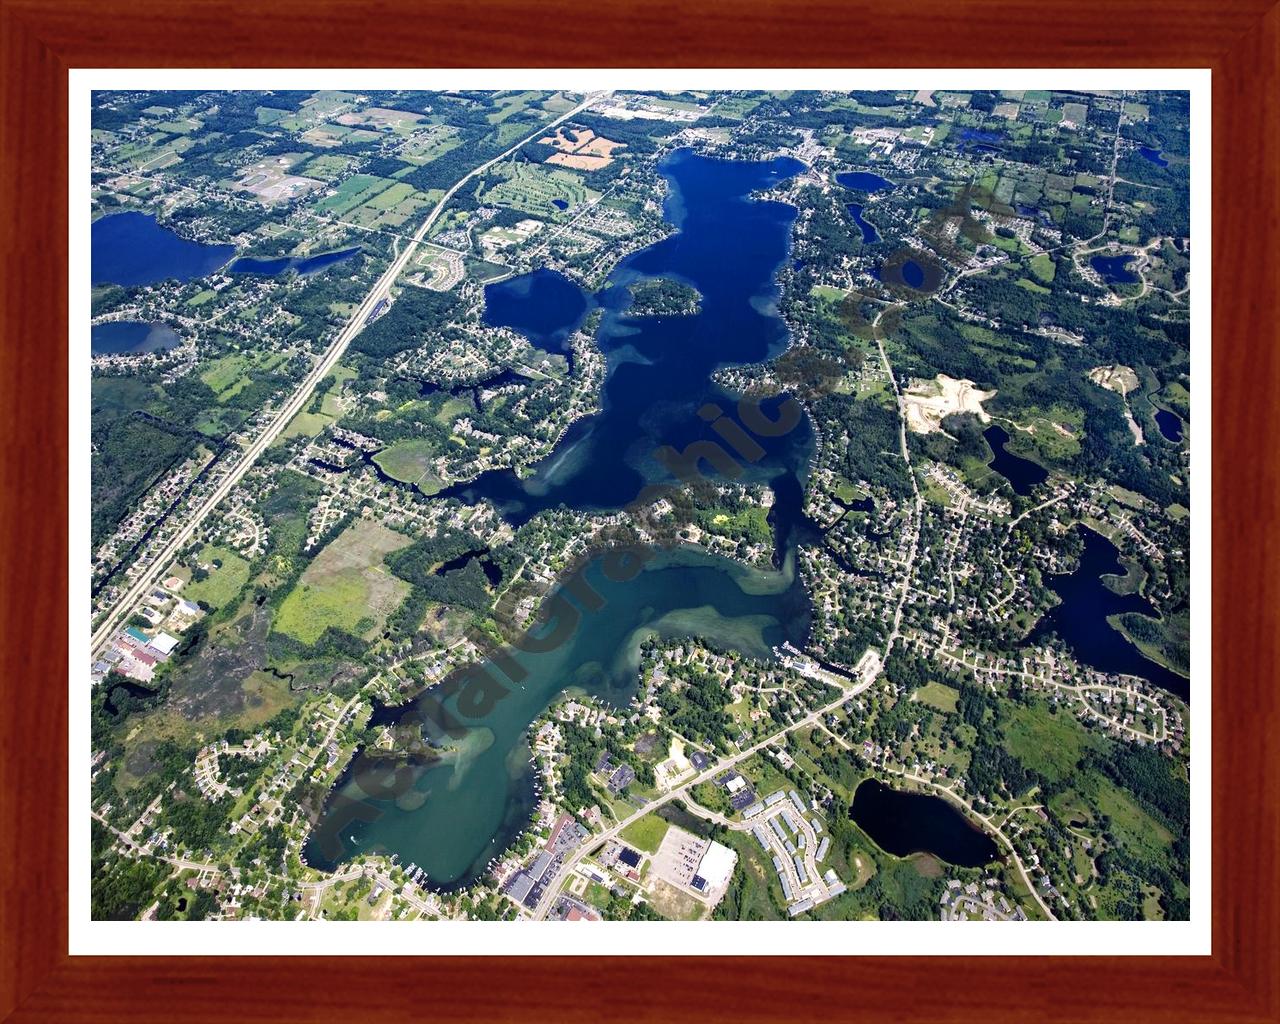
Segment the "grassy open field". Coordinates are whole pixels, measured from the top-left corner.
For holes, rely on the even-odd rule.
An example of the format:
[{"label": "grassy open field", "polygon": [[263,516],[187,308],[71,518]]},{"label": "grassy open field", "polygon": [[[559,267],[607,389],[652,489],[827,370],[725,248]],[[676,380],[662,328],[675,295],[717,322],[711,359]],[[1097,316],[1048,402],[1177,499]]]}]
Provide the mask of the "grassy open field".
[{"label": "grassy open field", "polygon": [[249,579],[249,563],[232,549],[227,547],[206,545],[199,554],[199,561],[206,564],[221,562],[220,567],[212,569],[205,580],[188,584],[181,595],[187,599],[196,602],[202,601],[214,608],[220,608],[235,598]]},{"label": "grassy open field", "polygon": [[717,916],[733,920],[784,920],[784,901],[777,875],[769,859],[749,833],[731,831],[721,839],[737,852],[739,859],[725,899],[718,910]]},{"label": "grassy open field", "polygon": [[376,193],[357,206],[348,208],[343,219],[362,226],[399,227],[412,217],[429,207],[434,202],[433,195],[438,198],[438,193],[421,193],[405,182],[394,182],[390,187]]},{"label": "grassy open field", "polygon": [[669,828],[669,823],[650,813],[623,829],[620,835],[623,840],[640,849],[650,853],[655,853],[658,849]]},{"label": "grassy open field", "polygon": [[811,294],[815,296],[826,300],[830,302],[837,303],[841,301],[847,293],[842,289],[827,285],[814,285],[811,289]]},{"label": "grassy open field", "polygon": [[522,111],[530,104],[541,98],[542,93],[534,91],[524,91],[507,94],[499,94],[495,99],[500,105],[499,109],[486,115],[486,119],[492,124],[500,124],[515,114]]},{"label": "grassy open field", "polygon": [[215,394],[220,403],[226,403],[250,383],[252,374],[272,371],[286,359],[285,354],[268,352],[263,354],[233,353],[211,361],[200,373],[200,378]]},{"label": "grassy open field", "polygon": [[933,707],[945,712],[954,712],[957,707],[959,692],[953,688],[936,681],[931,681],[916,691],[915,695],[918,700]]},{"label": "grassy open field", "polygon": [[341,411],[337,404],[337,398],[342,389],[343,383],[355,376],[355,369],[341,365],[334,368],[333,374],[335,381],[331,388],[324,394],[320,411],[310,412],[310,404],[293,417],[285,428],[273,443],[273,447],[280,445],[291,438],[299,436],[315,437],[325,428],[337,420]]},{"label": "grassy open field", "polygon": [[1004,724],[1007,747],[1012,754],[1029,767],[1052,781],[1069,779],[1087,749],[1104,747],[1108,741],[1095,731],[1088,731],[1066,711],[1050,712],[1048,704],[1038,699],[1031,706],[1011,702],[1007,707],[1007,719]]},{"label": "grassy open field", "polygon": [[374,461],[387,475],[403,482],[412,484],[429,494],[440,489],[441,483],[431,473],[430,465],[438,453],[432,444],[425,440],[410,439],[397,442],[373,457]]},{"label": "grassy open field", "polygon": [[1056,273],[1056,266],[1052,258],[1046,253],[1039,253],[1031,258],[1029,265],[1031,272],[1044,283],[1049,283],[1053,281]]},{"label": "grassy open field", "polygon": [[448,125],[432,125],[417,132],[405,144],[397,155],[402,160],[421,165],[441,156],[462,144],[458,128]]},{"label": "grassy open field", "polygon": [[349,633],[372,636],[409,591],[409,585],[398,579],[382,564],[385,555],[409,544],[409,538],[369,520],[358,520],[315,557],[281,606],[273,628],[306,644],[314,644],[330,625]]},{"label": "grassy open field", "polygon": [[397,183],[389,179],[362,174],[355,174],[342,183],[337,189],[334,195],[323,198],[315,204],[315,210],[341,215],[367,202]]},{"label": "grassy open field", "polygon": [[308,177],[316,178],[326,182],[331,181],[344,174],[351,163],[351,157],[339,154],[320,154],[309,160],[304,167],[299,169],[298,173]]}]

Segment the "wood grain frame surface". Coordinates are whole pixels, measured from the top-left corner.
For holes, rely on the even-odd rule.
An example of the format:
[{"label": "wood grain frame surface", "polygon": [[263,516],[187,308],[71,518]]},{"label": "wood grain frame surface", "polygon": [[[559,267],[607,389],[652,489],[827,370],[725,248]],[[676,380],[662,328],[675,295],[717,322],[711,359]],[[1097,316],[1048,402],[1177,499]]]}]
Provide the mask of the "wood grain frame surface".
[{"label": "wood grain frame surface", "polygon": [[[0,1019],[14,1021],[330,1021],[553,1019],[559,1021],[721,1020],[1136,1021],[1280,1021],[1280,972],[1276,729],[1278,488],[1277,250],[1280,9],[1269,0],[997,0],[676,4],[668,0],[464,4],[397,0],[275,0],[271,3],[153,0],[0,0],[0,67],[3,71],[0,201],[3,247],[0,368],[0,653]],[[1209,957],[725,959],[601,958],[136,958],[67,956],[67,375],[67,71],[73,67],[1211,67],[1213,74],[1213,625],[1213,953]]]}]

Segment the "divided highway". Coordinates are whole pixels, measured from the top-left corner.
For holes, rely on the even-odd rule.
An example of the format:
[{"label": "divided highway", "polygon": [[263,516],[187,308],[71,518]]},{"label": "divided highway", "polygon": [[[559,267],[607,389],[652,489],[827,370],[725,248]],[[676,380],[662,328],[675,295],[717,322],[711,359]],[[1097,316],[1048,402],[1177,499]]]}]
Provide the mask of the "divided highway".
[{"label": "divided highway", "polygon": [[91,638],[91,653],[96,656],[179,551],[190,539],[203,521],[227,495],[294,416],[305,407],[315,387],[337,364],[378,303],[389,296],[390,289],[450,200],[463,185],[549,130],[569,119],[609,93],[588,94],[584,102],[520,140],[503,152],[471,171],[452,186],[432,209],[411,240],[375,284],[332,344],[271,421],[251,443],[229,475],[213,490],[179,530],[150,561],[111,609]]}]

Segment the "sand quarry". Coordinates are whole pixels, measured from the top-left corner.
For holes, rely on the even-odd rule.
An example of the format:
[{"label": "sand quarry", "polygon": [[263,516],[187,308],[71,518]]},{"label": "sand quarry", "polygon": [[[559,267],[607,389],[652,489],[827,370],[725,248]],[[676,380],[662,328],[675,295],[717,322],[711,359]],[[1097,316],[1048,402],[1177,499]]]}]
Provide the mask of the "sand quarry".
[{"label": "sand quarry", "polygon": [[1099,366],[1088,371],[1087,376],[1090,381],[1104,388],[1118,393],[1124,396],[1138,387],[1139,381],[1135,371],[1129,367],[1121,365]]},{"label": "sand quarry", "polygon": [[994,397],[998,391],[981,391],[971,380],[955,379],[939,374],[933,381],[916,380],[901,394],[908,427],[912,432],[926,434],[935,431],[942,432],[942,420],[953,414],[973,413],[983,423],[989,423],[991,418],[982,407],[981,403]]}]

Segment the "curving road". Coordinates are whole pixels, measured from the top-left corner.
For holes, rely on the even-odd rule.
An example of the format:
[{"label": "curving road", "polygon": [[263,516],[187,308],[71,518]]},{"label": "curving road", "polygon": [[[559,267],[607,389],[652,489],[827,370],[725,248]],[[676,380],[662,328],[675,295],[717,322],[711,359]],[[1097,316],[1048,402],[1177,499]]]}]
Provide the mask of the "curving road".
[{"label": "curving road", "polygon": [[189,517],[187,523],[166,543],[113,606],[91,638],[91,654],[95,655],[104,647],[116,630],[204,520],[230,492],[291,419],[304,408],[317,384],[333,369],[378,303],[389,296],[390,289],[450,200],[462,186],[523,146],[606,96],[607,92],[590,93],[582,103],[513,144],[510,148],[469,172],[449,189],[433,208],[405,247],[371,289],[332,344],[271,421],[248,447],[234,468]]}]

